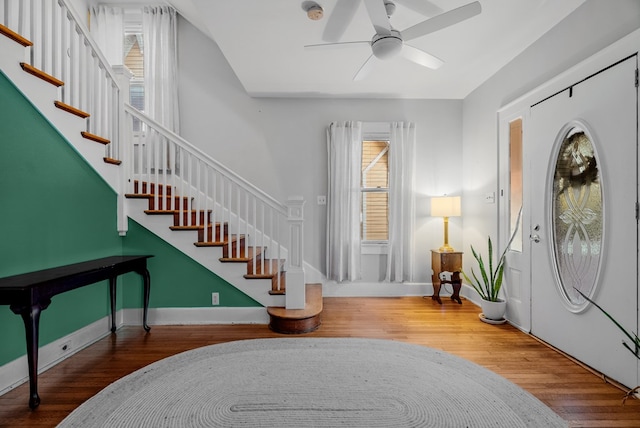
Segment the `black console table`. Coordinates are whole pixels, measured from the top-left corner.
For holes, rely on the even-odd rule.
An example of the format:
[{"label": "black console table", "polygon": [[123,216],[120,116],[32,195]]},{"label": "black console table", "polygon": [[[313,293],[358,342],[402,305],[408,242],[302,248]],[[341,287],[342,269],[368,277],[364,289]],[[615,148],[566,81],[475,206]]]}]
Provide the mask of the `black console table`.
[{"label": "black console table", "polygon": [[38,349],[39,341],[39,322],[41,311],[48,307],[53,296],[78,288],[108,279],[110,292],[111,314],[111,331],[115,333],[116,283],[117,276],[130,272],[135,272],[141,275],[144,281],[144,291],[143,326],[146,331],[151,330],[147,323],[150,288],[150,277],[147,267],[147,259],[154,256],[148,255],[137,255],[133,256],[114,256],[33,272],[8,277],[0,278],[0,305],[10,305],[11,310],[22,317],[25,326],[30,390],[29,406],[34,409],[41,403],[37,390]]}]

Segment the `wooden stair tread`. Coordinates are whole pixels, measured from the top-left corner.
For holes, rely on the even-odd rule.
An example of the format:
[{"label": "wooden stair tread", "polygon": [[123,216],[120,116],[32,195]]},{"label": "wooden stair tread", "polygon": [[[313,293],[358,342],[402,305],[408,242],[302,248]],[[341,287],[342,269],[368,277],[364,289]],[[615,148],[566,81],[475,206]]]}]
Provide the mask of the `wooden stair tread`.
[{"label": "wooden stair tread", "polygon": [[176,231],[192,231],[200,229],[203,226],[195,225],[184,225],[180,226],[169,226],[170,229]]},{"label": "wooden stair tread", "polygon": [[323,309],[322,290],[322,284],[306,284],[306,293],[305,300],[306,304],[304,309],[287,309],[283,307],[268,307],[267,311],[270,317],[270,329],[276,332],[286,334],[300,334],[314,331],[320,326],[321,322],[320,315]]},{"label": "wooden stair tread", "polygon": [[[144,210],[145,214],[156,215],[169,214],[174,215],[172,214],[189,213],[203,213],[205,210],[149,210]],[[207,212],[211,214],[212,210],[206,210],[206,213]]]},{"label": "wooden stair tread", "polygon": [[54,101],[54,105],[58,108],[62,110],[77,116],[84,119],[90,117],[90,114],[70,105],[67,104],[60,101]]},{"label": "wooden stair tread", "polygon": [[28,73],[49,83],[57,87],[63,86],[64,82],[58,79],[51,75],[44,72],[44,71],[40,70],[25,62],[21,62],[20,65],[23,70]]},{"label": "wooden stair tread", "polygon": [[196,242],[193,244],[197,247],[220,247],[225,245],[225,242],[223,241],[210,241],[206,242]]},{"label": "wooden stair tread", "polygon": [[155,197],[155,195],[146,193],[134,193],[132,194],[129,193],[125,194],[126,199],[127,198],[137,199],[135,198],[143,199],[147,199],[153,197]]},{"label": "wooden stair tread", "polygon": [[256,279],[267,278],[271,278],[277,275],[278,272],[282,272],[284,268],[286,260],[281,258],[278,262],[278,259],[264,259],[264,267],[261,260],[255,260],[255,269],[253,269],[253,273],[249,273],[249,270],[253,268],[253,266],[248,266],[248,273],[244,277],[249,279],[252,278]]},{"label": "wooden stair tread", "polygon": [[[240,257],[236,258],[232,257],[222,257],[218,259],[220,260],[218,261],[229,263],[245,263],[249,262],[252,258],[253,257]],[[226,243],[222,244],[226,246]]]},{"label": "wooden stair tread", "polygon": [[[145,198],[147,199],[152,198],[169,199],[173,198],[187,200],[190,198],[186,196],[181,197],[176,195],[177,196],[166,195],[162,194],[144,193],[127,193],[124,197],[131,198]],[[192,196],[191,199],[195,199]]]},{"label": "wooden stair tread", "polygon": [[83,138],[87,139],[106,145],[110,144],[111,142],[110,140],[105,138],[88,132],[82,131],[81,134]]},{"label": "wooden stair tread", "polygon": [[33,45],[33,43],[29,40],[5,26],[1,24],[0,25],[0,33],[13,40],[25,47],[29,47]]},{"label": "wooden stair tread", "polygon": [[123,162],[120,160],[107,157],[104,157],[103,159],[105,163],[116,165],[119,165]]}]

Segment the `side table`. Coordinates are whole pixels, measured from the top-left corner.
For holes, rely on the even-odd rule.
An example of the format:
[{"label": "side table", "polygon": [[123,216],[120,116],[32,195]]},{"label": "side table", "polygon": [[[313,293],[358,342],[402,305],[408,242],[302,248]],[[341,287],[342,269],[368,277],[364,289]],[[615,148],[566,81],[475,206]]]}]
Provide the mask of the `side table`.
[{"label": "side table", "polygon": [[440,290],[442,284],[447,283],[451,284],[453,289],[451,299],[462,304],[459,294],[461,288],[462,256],[463,252],[443,252],[436,250],[432,250],[432,256],[431,260],[432,268],[432,282],[434,290],[432,298],[442,304],[439,294]]}]

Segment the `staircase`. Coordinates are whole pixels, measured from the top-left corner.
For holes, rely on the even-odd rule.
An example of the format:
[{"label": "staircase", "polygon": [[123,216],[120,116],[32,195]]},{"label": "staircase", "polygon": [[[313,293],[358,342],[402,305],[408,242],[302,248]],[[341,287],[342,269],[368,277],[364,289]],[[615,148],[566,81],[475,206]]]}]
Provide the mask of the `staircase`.
[{"label": "staircase", "polygon": [[[134,193],[126,194],[126,198],[143,199],[148,202],[148,209],[144,210],[145,215],[159,215],[171,217],[172,225],[168,228],[173,231],[192,232],[197,232],[197,241],[193,242],[197,248],[218,247],[222,249],[222,255],[218,260],[223,263],[242,263],[246,265],[246,274],[243,275],[245,279],[268,279],[271,283],[270,295],[284,295],[286,276],[284,259],[269,259],[265,258],[266,248],[247,245],[247,238],[244,234],[229,234],[229,223],[211,222],[212,210],[191,210],[192,200],[187,197],[173,196],[171,187],[144,182],[134,181]],[[180,209],[175,209],[177,203]]]},{"label": "staircase", "polygon": [[[0,9],[0,34],[15,42],[3,55],[0,66],[7,75],[118,193],[118,227],[121,234],[125,235],[128,216],[266,307],[271,320],[270,327],[279,333],[303,333],[318,329],[322,307],[321,284],[305,285],[302,254],[303,199],[291,198],[286,205],[278,202],[179,137],[124,102],[128,89],[128,81],[119,77],[109,66],[66,0],[60,0],[48,10],[39,10],[33,2],[29,13],[41,12],[45,15],[28,19],[19,17],[25,12],[19,0],[3,0]],[[30,29],[37,37],[37,44],[9,28],[14,16],[18,16],[15,28],[24,27],[23,22],[30,22]],[[76,117],[80,122],[67,125],[68,119],[61,125],[56,120],[56,111]],[[72,52],[77,55],[57,55],[37,48],[44,45],[55,50],[57,42],[59,52]],[[50,92],[39,85],[55,88],[56,100],[51,103]],[[41,84],[33,84],[24,75],[36,76]],[[8,58],[15,48],[16,69]],[[72,64],[73,57],[82,58],[82,64]],[[76,83],[69,86],[58,74]],[[46,30],[57,31],[61,34],[45,35]],[[96,99],[97,95],[106,97],[107,103]],[[83,78],[96,86],[91,88],[83,82]],[[45,30],[33,30],[37,25]]]}]

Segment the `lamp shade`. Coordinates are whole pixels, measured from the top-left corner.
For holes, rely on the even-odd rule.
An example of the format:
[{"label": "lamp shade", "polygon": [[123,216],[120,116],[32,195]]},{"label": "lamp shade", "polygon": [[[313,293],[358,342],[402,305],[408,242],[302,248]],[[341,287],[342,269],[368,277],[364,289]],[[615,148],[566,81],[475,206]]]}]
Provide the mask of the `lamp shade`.
[{"label": "lamp shade", "polygon": [[453,196],[451,197],[435,197],[431,198],[431,216],[438,217],[446,217],[461,216],[461,198],[458,196]]}]

